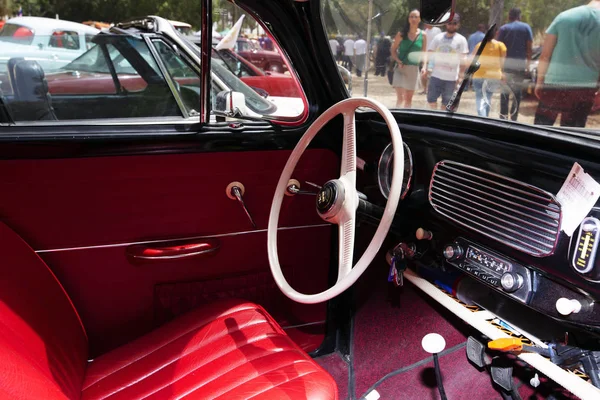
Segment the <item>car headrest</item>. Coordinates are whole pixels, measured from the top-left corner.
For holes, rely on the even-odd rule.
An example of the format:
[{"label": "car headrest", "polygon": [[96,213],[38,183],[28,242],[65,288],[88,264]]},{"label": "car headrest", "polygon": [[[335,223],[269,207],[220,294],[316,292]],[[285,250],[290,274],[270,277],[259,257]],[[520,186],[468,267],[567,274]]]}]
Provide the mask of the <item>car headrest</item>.
[{"label": "car headrest", "polygon": [[26,103],[27,109],[29,116],[24,120],[57,120],[53,110],[47,82],[43,69],[37,61],[33,60],[26,60],[22,58],[14,58],[9,60],[7,66],[9,70],[9,77],[13,90],[15,100],[21,104]]}]

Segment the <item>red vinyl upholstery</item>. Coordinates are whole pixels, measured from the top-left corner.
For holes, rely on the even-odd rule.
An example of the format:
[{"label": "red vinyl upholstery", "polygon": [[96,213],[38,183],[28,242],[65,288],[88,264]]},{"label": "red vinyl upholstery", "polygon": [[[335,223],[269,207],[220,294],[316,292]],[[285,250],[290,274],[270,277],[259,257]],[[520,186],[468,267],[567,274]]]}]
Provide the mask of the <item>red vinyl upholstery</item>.
[{"label": "red vinyl upholstery", "polygon": [[79,397],[87,363],[88,344],[84,329],[74,308],[59,282],[38,256],[23,240],[4,224],[0,224],[0,399],[70,399]]},{"label": "red vinyl upholstery", "polygon": [[87,362],[88,344],[84,329],[76,311],[59,282],[43,262],[22,239],[5,225],[0,222],[0,251],[3,255],[0,272],[0,398],[23,399],[167,399],[171,398],[222,399],[338,399],[337,387],[332,377],[319,366],[291,340],[261,306],[239,300],[224,300],[193,311],[132,342]]},{"label": "red vinyl upholstery", "polygon": [[193,311],[143,337],[94,360],[88,368],[83,390],[83,399],[132,399],[136,398],[159,399],[179,397],[210,399],[337,399],[337,387],[331,376],[320,367],[290,339],[270,316],[258,305],[237,300],[225,300]]}]

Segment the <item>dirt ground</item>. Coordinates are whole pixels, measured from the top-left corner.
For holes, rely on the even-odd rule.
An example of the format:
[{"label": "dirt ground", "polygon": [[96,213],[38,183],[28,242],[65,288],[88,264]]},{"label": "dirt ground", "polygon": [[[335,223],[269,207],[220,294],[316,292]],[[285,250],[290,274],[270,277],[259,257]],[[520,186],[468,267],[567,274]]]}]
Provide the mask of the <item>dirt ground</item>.
[{"label": "dirt ground", "polygon": [[[368,80],[368,96],[380,101],[389,108],[395,108],[396,100],[396,96],[394,90],[389,84],[386,77],[376,76],[370,70]],[[518,118],[518,122],[533,124],[535,114],[537,107],[537,99],[532,95],[525,95],[522,101]],[[461,113],[476,115],[475,94],[471,89],[462,94],[460,106],[457,112]],[[363,77],[360,78],[353,74],[352,84],[353,92],[352,97],[363,96],[364,92]],[[494,94],[491,101],[491,107],[490,118],[499,118],[500,94]],[[429,108],[427,103],[425,94],[420,94],[416,90],[413,100],[413,108]],[[594,114],[589,116],[586,127],[591,128],[600,129],[600,111]],[[554,124],[559,126],[559,120]]]}]

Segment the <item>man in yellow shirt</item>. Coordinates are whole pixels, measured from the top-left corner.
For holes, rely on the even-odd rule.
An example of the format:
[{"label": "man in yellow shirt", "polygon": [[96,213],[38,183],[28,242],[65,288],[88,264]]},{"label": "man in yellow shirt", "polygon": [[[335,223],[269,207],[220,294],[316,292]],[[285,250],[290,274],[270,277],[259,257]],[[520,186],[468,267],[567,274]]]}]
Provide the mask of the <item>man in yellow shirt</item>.
[{"label": "man in yellow shirt", "polygon": [[[503,74],[503,69],[507,51],[505,44],[492,38],[486,45],[479,59],[480,67],[478,71],[473,75],[473,86],[475,90],[477,112],[479,116],[489,117],[492,95],[499,90],[501,83],[504,79]],[[473,51],[472,56],[478,51],[480,44],[478,44]]]}]

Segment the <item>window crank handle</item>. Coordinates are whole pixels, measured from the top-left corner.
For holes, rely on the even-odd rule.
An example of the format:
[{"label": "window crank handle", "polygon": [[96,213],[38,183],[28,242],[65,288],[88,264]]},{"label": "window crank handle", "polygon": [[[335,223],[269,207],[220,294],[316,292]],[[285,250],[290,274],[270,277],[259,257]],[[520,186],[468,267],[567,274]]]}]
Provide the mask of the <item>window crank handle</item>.
[{"label": "window crank handle", "polygon": [[243,195],[242,191],[239,186],[233,186],[231,189],[231,193],[235,198],[241,206],[246,214],[252,225],[255,230],[257,227],[255,222],[248,209],[247,208],[243,199]]}]

